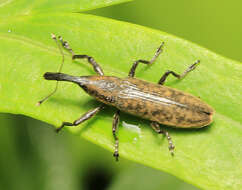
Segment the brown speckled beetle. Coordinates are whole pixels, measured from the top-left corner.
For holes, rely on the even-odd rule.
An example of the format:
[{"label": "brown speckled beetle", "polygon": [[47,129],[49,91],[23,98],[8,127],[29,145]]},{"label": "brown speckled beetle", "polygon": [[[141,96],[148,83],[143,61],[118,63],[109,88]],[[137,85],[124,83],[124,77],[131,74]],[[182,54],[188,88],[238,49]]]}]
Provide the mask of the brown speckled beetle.
[{"label": "brown speckled beetle", "polygon": [[[208,105],[196,97],[178,90],[164,86],[163,85],[166,79],[170,74],[179,79],[184,78],[188,73],[194,69],[200,61],[198,60],[193,64],[181,75],[171,71],[165,72],[157,84],[155,84],[134,78],[135,71],[139,63],[152,64],[162,51],[164,43],[158,48],[153,58],[149,61],[143,60],[141,59],[134,62],[129,72],[128,77],[124,78],[120,78],[113,76],[105,76],[101,68],[93,58],[87,55],[79,55],[75,54],[66,41],[59,37],[59,40],[64,48],[72,54],[72,59],[87,59],[88,61],[93,67],[98,76],[71,76],[60,72],[63,64],[63,61],[58,73],[46,72],[43,77],[47,80],[56,80],[57,84],[55,90],[50,94],[37,103],[39,105],[44,101],[54,94],[57,89],[58,81],[69,81],[77,84],[86,92],[102,103],[101,105],[96,108],[89,111],[73,122],[63,122],[61,126],[57,128],[57,132],[61,130],[64,126],[76,126],[89,119],[95,115],[106,106],[105,104],[113,106],[118,109],[113,118],[112,131],[115,141],[115,147],[114,156],[118,161],[118,146],[119,142],[116,133],[119,123],[120,111],[122,111],[151,121],[151,127],[158,133],[162,133],[166,136],[169,143],[169,149],[172,155],[175,147],[167,131],[160,129],[160,124],[181,128],[200,128],[208,125],[212,122],[212,118],[214,110]],[[54,34],[52,37],[56,42],[64,59],[63,52]]]}]

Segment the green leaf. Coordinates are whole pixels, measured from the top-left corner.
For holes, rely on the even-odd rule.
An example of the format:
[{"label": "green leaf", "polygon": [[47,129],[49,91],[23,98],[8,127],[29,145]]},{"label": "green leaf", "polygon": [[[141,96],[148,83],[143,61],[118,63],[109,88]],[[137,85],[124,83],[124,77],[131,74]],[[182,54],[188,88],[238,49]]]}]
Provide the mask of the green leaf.
[{"label": "green leaf", "polygon": [[124,170],[119,173],[114,179],[112,183],[109,187],[108,190],[121,190],[125,189],[140,190],[145,190],[149,189],[156,190],[154,189],[160,190],[158,189],[177,190],[181,189],[188,190],[197,190],[199,189],[178,179],[166,173],[146,167],[138,165],[135,166],[130,166]]},{"label": "green leaf", "polygon": [[46,0],[37,1],[33,0],[0,0],[0,17],[7,17],[19,15],[30,15],[37,12],[81,12],[98,8],[108,6],[125,2],[132,1],[130,0],[67,0],[69,1],[61,0],[50,0],[52,1]]},{"label": "green leaf", "polygon": [[[83,113],[100,104],[84,93],[78,86],[71,83],[60,83],[58,92],[44,104],[39,107],[34,106],[38,101],[52,91],[56,83],[52,81],[45,81],[42,76],[46,71],[53,72],[57,71],[61,61],[61,57],[55,43],[50,37],[51,33],[61,35],[68,41],[75,52],[92,56],[100,63],[106,75],[113,75],[121,77],[126,77],[133,61],[139,59],[150,59],[161,42],[165,42],[164,52],[152,66],[140,65],[137,71],[137,77],[153,82],[157,82],[163,73],[168,69],[181,73],[198,58],[202,63],[181,82],[170,76],[166,85],[191,93],[199,97],[213,107],[216,111],[213,124],[205,128],[194,130],[187,130],[167,128],[174,141],[176,148],[174,157],[170,156],[166,139],[156,134],[150,127],[149,122],[126,114],[121,114],[121,121],[141,126],[141,132],[137,133],[129,130],[121,125],[119,131],[121,163],[123,157],[151,167],[168,172],[188,182],[204,189],[241,189],[242,170],[241,163],[242,154],[241,143],[242,134],[241,123],[242,102],[241,97],[242,86],[241,77],[242,68],[240,63],[215,54],[199,46],[162,32],[131,24],[89,15],[69,13],[54,14],[32,14],[28,16],[13,17],[0,25],[0,37],[1,41],[0,52],[0,111],[9,113],[22,114],[59,126],[62,121],[72,121],[78,118]],[[69,130],[113,152],[114,148],[114,142],[111,129],[112,123],[112,116],[115,110],[109,107],[94,118],[78,127]],[[94,75],[92,68],[86,61],[72,62],[69,54],[67,52],[63,72],[74,75]]]}]

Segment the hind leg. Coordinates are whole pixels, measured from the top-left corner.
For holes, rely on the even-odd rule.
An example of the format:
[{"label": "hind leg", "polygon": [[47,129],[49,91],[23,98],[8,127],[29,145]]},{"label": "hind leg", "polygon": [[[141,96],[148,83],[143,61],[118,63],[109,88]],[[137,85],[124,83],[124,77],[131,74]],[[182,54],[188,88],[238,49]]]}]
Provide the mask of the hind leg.
[{"label": "hind leg", "polygon": [[174,156],[174,151],[175,147],[170,136],[168,132],[163,129],[161,129],[159,123],[155,122],[151,122],[151,127],[159,134],[163,134],[165,135],[167,139],[169,144],[168,148],[172,156],[173,154]]},{"label": "hind leg", "polygon": [[200,62],[198,59],[197,61],[186,69],[182,74],[178,74],[173,71],[169,71],[169,70],[163,74],[163,75],[159,81],[159,82],[157,83],[162,85],[166,82],[165,81],[170,74],[171,74],[175,77],[179,79],[180,79],[184,78],[187,74],[196,68],[196,67]]}]

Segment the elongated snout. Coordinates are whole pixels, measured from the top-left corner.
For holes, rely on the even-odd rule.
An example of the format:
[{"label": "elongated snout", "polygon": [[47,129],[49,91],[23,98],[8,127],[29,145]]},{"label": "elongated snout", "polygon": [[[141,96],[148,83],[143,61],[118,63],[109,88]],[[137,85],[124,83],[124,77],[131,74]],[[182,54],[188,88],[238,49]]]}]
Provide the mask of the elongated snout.
[{"label": "elongated snout", "polygon": [[73,76],[67,74],[55,72],[46,72],[43,77],[47,80],[65,81],[73,82],[79,84],[79,85],[83,84],[84,80],[84,78],[85,78],[87,77]]},{"label": "elongated snout", "polygon": [[46,72],[43,77],[47,80],[51,80],[64,81],[72,81],[73,77],[74,76],[66,75],[68,74],[58,73],[50,72]]}]

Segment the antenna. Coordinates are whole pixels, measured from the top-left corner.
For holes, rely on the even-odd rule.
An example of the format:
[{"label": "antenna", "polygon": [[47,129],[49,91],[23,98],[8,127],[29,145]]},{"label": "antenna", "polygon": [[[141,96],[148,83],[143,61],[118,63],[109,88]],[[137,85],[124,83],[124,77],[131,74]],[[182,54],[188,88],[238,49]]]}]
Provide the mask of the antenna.
[{"label": "antenna", "polygon": [[[58,70],[58,73],[60,73],[63,67],[64,61],[64,54],[60,45],[57,40],[56,36],[53,34],[51,34],[51,38],[55,41],[62,56],[62,61],[60,66]],[[59,81],[56,81],[56,85],[54,90],[48,95],[44,98],[42,100],[38,101],[36,105],[38,106],[40,105],[50,97],[57,91],[58,87]]]}]

